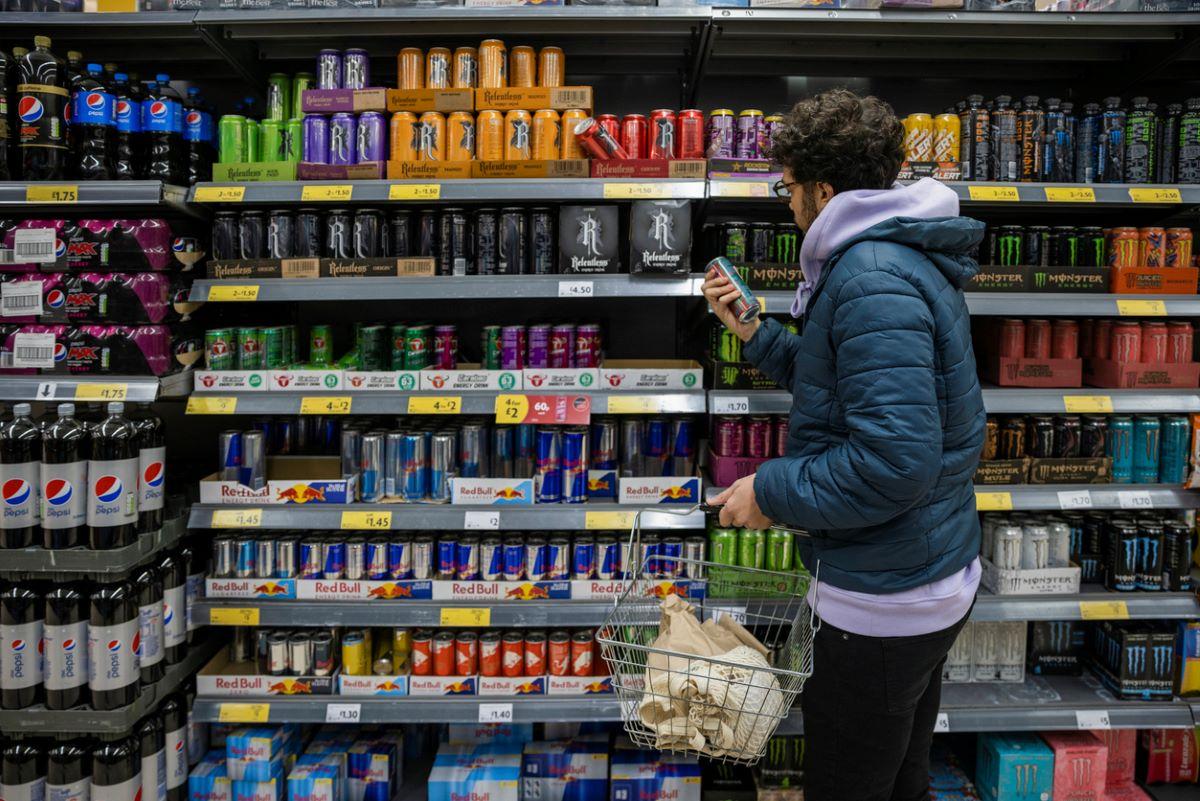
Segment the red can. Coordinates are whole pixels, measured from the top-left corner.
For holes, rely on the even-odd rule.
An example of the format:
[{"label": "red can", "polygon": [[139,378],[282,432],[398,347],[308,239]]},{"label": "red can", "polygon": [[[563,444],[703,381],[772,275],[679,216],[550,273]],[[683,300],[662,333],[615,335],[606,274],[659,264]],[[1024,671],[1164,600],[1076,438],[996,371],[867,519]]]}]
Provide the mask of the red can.
[{"label": "red can", "polygon": [[594,637],[590,631],[579,631],[571,639],[571,675],[584,677],[593,675],[594,647]]},{"label": "red can", "polygon": [[463,631],[458,633],[455,639],[455,675],[464,676],[474,675],[479,672],[479,638],[476,632],[470,631]]},{"label": "red can", "polygon": [[425,630],[418,630],[413,632],[411,639],[412,650],[411,655],[411,671],[413,675],[427,676],[431,675],[433,667],[432,650],[432,636],[430,632]]},{"label": "red can", "polygon": [[547,668],[547,638],[545,632],[533,631],[525,633],[524,662],[524,675],[529,676],[540,676],[545,675]]},{"label": "red can", "polygon": [[678,157],[678,143],[676,133],[676,116],[674,110],[664,109],[659,109],[651,112],[650,119],[650,138],[648,154],[648,158],[655,159],[669,159]]},{"label": "red can", "polygon": [[499,632],[489,631],[483,633],[479,639],[479,652],[480,674],[484,676],[493,677],[501,675],[501,637]]},{"label": "red can", "polygon": [[1190,363],[1193,359],[1194,331],[1193,326],[1190,322],[1182,321],[1172,321],[1167,323],[1168,335],[1167,356],[1166,361],[1170,363]]},{"label": "red can", "polygon": [[746,456],[765,459],[771,457],[772,443],[772,427],[770,418],[765,416],[754,416],[749,419],[746,429]]},{"label": "red can", "polygon": [[1141,327],[1141,348],[1140,362],[1148,364],[1160,364],[1168,361],[1169,343],[1168,327],[1165,322],[1142,322]]},{"label": "red can", "polygon": [[1079,356],[1082,358],[1090,358],[1092,355],[1094,330],[1094,320],[1091,318],[1085,318],[1079,321]]},{"label": "red can", "polygon": [[1113,323],[1110,340],[1111,344],[1109,358],[1114,361],[1128,363],[1135,363],[1139,361],[1141,356],[1141,326],[1136,322],[1121,321]]},{"label": "red can", "polygon": [[1001,358],[1021,358],[1025,356],[1025,325],[1023,320],[1014,318],[1007,318],[1002,321],[1000,331],[999,354]]},{"label": "red can", "polygon": [[451,632],[438,632],[433,638],[432,650],[434,675],[441,676],[447,676],[454,675],[455,663],[455,635]]},{"label": "red can", "polygon": [[1169,228],[1166,233],[1166,259],[1165,263],[1167,267],[1192,267],[1193,234],[1190,228]]},{"label": "red can", "polygon": [[1051,350],[1051,357],[1057,359],[1077,359],[1079,352],[1079,327],[1077,321],[1066,319],[1056,319],[1052,325]]},{"label": "red can", "polygon": [[575,141],[588,157],[598,160],[627,159],[628,155],[615,136],[595,118],[586,118],[575,127]]},{"label": "red can", "polygon": [[1113,321],[1109,319],[1096,319],[1093,324],[1091,357],[1102,360],[1107,360],[1111,358],[1111,340]]},{"label": "red can", "polygon": [[789,436],[789,421],[787,416],[778,416],[774,418],[773,426],[774,430],[775,450],[774,457],[779,458],[784,457],[787,453],[787,447]]},{"label": "red can", "polygon": [[507,677],[518,677],[524,675],[524,663],[525,637],[521,631],[510,631],[503,635],[501,647],[502,674]]},{"label": "red can", "polygon": [[1140,247],[1140,238],[1138,229],[1131,227],[1119,227],[1111,229],[1107,239],[1108,243],[1108,255],[1107,262],[1110,267],[1139,267]]},{"label": "red can", "polygon": [[745,455],[746,426],[743,418],[736,416],[724,416],[715,418],[713,430],[713,436],[714,450],[717,455],[739,457]]},{"label": "red can", "polygon": [[609,114],[595,115],[595,118],[602,128],[609,133],[612,138],[619,141],[620,137],[620,121],[617,115]]},{"label": "red can", "polygon": [[705,124],[703,111],[696,109],[686,109],[680,111],[678,115],[678,157],[682,159],[696,159],[705,158]]},{"label": "red can", "polygon": [[551,632],[548,639],[548,671],[550,675],[565,676],[570,674],[571,652],[571,639],[568,631],[560,631]]},{"label": "red can", "polygon": [[622,118],[620,143],[630,158],[646,158],[648,147],[648,121],[644,114],[629,114]]},{"label": "red can", "polygon": [[1161,268],[1165,266],[1167,253],[1166,242],[1166,230],[1160,227],[1147,227],[1139,230],[1139,266],[1150,268]]},{"label": "red can", "polygon": [[1025,322],[1025,358],[1045,359],[1050,358],[1051,350],[1051,324],[1048,320],[1040,319],[1032,319]]}]

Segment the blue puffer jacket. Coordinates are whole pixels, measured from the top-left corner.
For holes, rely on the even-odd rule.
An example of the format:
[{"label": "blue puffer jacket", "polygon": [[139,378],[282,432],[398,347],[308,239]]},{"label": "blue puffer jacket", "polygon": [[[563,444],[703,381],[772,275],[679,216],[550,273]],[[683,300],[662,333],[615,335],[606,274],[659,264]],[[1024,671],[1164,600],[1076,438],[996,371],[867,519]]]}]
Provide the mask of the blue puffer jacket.
[{"label": "blue puffer jacket", "polygon": [[801,542],[800,553],[810,571],[820,566],[820,580],[842,589],[878,594],[896,593],[953,575],[971,563],[979,553],[980,534],[972,482],[984,440],[985,416],[962,288],[979,268],[967,254],[982,238],[983,224],[964,217],[925,219],[895,217],[868,228],[832,251],[809,300],[800,336],[768,319],[744,349],[744,356],[793,394],[786,456],[761,465],[753,486],[759,506],[771,520],[807,529],[814,536]]}]

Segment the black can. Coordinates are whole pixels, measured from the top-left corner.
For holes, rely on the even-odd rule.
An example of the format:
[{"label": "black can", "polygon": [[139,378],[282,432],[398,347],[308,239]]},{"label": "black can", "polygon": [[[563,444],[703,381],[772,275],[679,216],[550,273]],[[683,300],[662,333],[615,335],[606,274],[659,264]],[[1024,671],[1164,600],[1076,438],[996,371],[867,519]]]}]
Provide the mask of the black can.
[{"label": "black can", "polygon": [[750,227],[746,249],[747,260],[751,263],[765,263],[770,262],[774,247],[774,227],[770,225],[755,224]]},{"label": "black can", "polygon": [[1056,226],[1052,229],[1049,241],[1048,265],[1056,267],[1073,267],[1078,266],[1080,254],[1080,241],[1077,229],[1073,226]]},{"label": "black can", "polygon": [[416,256],[424,258],[437,258],[439,252],[438,231],[438,215],[436,211],[431,209],[423,209],[418,214],[416,225]]},{"label": "black can", "polygon": [[1084,516],[1082,524],[1081,547],[1081,553],[1102,553],[1106,551],[1107,533],[1107,518],[1104,514],[1089,513]]},{"label": "black can", "polygon": [[1080,456],[1086,458],[1100,458],[1106,456],[1106,443],[1107,421],[1105,417],[1100,415],[1085,415],[1082,420],[1080,434]]},{"label": "black can", "polygon": [[1110,590],[1123,591],[1134,591],[1137,586],[1139,534],[1138,526],[1131,521],[1112,521],[1109,528],[1108,541],[1105,563],[1105,583]]},{"label": "black can", "polygon": [[412,216],[409,211],[393,211],[390,217],[388,228],[389,242],[388,257],[407,258],[412,255],[412,242],[411,238]]},{"label": "black can", "polygon": [[262,212],[254,211],[243,211],[239,220],[239,254],[241,259],[260,259],[266,257],[265,219]]},{"label": "black can", "polygon": [[1106,242],[1103,229],[1097,225],[1078,228],[1078,259],[1077,266],[1088,268],[1099,268],[1105,265],[1106,253]]},{"label": "black can", "polygon": [[1160,136],[1158,171],[1158,183],[1175,183],[1177,179],[1177,166],[1179,147],[1180,124],[1183,111],[1183,104],[1173,103],[1166,106],[1166,115],[1160,118],[1158,127]]},{"label": "black can", "polygon": [[735,264],[741,264],[747,262],[747,255],[748,241],[750,236],[748,223],[740,222],[729,222],[722,225],[720,232],[720,253]]},{"label": "black can", "polygon": [[383,212],[375,209],[360,209],[354,213],[353,230],[353,253],[356,258],[376,258],[384,255],[384,244],[386,237],[386,229]]},{"label": "black can", "polygon": [[979,95],[972,95],[967,98],[968,107],[959,114],[960,120],[961,138],[960,153],[964,180],[985,181],[990,179],[990,158],[989,154],[991,121],[989,111],[983,107],[983,97]]},{"label": "black can", "polygon": [[439,275],[463,276],[468,274],[468,264],[472,263],[470,251],[470,238],[467,214],[462,208],[448,208],[443,210],[439,222],[439,230],[440,248],[437,265]]},{"label": "black can", "polygon": [[493,275],[498,273],[498,223],[497,210],[490,208],[481,208],[476,211],[474,223],[475,252],[475,274],[482,275]]},{"label": "black can", "polygon": [[1078,458],[1081,454],[1081,439],[1082,427],[1080,418],[1076,415],[1066,415],[1056,418],[1054,428],[1054,446],[1056,458]]},{"label": "black can", "polygon": [[1164,555],[1164,528],[1159,520],[1151,518],[1141,518],[1137,520],[1138,532],[1136,584],[1138,590],[1161,591],[1163,583]]},{"label": "black can", "polygon": [[1054,458],[1056,454],[1056,433],[1054,419],[1048,415],[1033,415],[1029,420],[1027,437],[1028,441],[1028,455],[1035,458]]},{"label": "black can", "polygon": [[344,209],[338,209],[327,212],[324,229],[323,253],[327,258],[346,259],[351,258],[353,253],[353,223],[351,213]]},{"label": "black can", "polygon": [[1049,266],[1049,250],[1050,230],[1049,226],[1029,226],[1025,228],[1022,245],[1023,249],[1021,264],[1027,266],[1044,267]]},{"label": "black can", "polygon": [[214,217],[212,231],[212,243],[211,254],[213,260],[230,260],[240,258],[240,234],[239,215],[235,212],[218,212]]},{"label": "black can", "polygon": [[267,257],[274,259],[287,259],[293,257],[295,242],[294,218],[290,210],[273,210],[268,214],[267,224],[266,241]]},{"label": "black can", "polygon": [[517,208],[503,208],[500,214],[498,235],[498,274],[515,275],[529,274],[528,224],[524,210]]},{"label": "black can", "polygon": [[303,208],[297,211],[295,218],[293,255],[297,258],[319,258],[322,254],[323,231],[321,213],[315,209]]},{"label": "black can", "polygon": [[549,275],[556,273],[557,239],[555,228],[555,215],[547,208],[534,208],[531,212],[530,219],[531,241],[531,272],[536,275]]},{"label": "black can", "polygon": [[1020,266],[1024,264],[1027,257],[1025,246],[1026,232],[1024,226],[1012,225],[1006,225],[999,228],[993,247],[994,251],[991,255],[992,259],[991,263],[998,266]]},{"label": "black can", "polygon": [[1006,418],[1000,430],[1000,440],[998,452],[1000,459],[1018,459],[1026,456],[1026,417],[1018,415]]},{"label": "black can", "polygon": [[1184,592],[1192,590],[1191,564],[1192,544],[1191,530],[1185,522],[1169,518],[1163,525],[1164,536],[1163,547],[1163,590]]}]

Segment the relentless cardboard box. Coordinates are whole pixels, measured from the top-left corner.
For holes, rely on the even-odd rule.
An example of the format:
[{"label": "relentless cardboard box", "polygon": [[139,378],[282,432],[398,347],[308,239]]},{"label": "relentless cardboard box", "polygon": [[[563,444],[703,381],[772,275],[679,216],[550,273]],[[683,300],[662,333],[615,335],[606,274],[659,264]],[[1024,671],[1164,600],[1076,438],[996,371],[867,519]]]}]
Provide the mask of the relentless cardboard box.
[{"label": "relentless cardboard box", "polygon": [[419,113],[429,111],[443,112],[466,111],[473,111],[474,94],[471,89],[419,89],[411,90],[389,89],[386,93],[386,109],[390,112],[406,111]]},{"label": "relentless cardboard box", "polygon": [[246,259],[211,261],[206,262],[207,276],[212,279],[253,279],[274,278],[297,279],[338,278],[368,278],[425,277],[435,275],[435,259],[416,258],[285,259]]},{"label": "relentless cardboard box", "polygon": [[270,181],[296,181],[297,162],[287,161],[277,161],[275,162],[258,162],[220,163],[213,165],[213,182],[235,182],[240,183]]},{"label": "relentless cardboard box", "polygon": [[583,159],[567,159],[563,160],[486,161],[470,161],[471,177],[482,179],[556,178],[588,178],[588,161]]},{"label": "relentless cardboard box", "polygon": [[387,94],[388,90],[381,88],[365,88],[363,89],[310,89],[302,91],[302,110],[307,114],[330,114],[342,112],[355,113],[370,111],[388,111]]},{"label": "relentless cardboard box", "polygon": [[[393,180],[426,180],[467,179],[471,178],[471,162],[467,161],[450,162],[426,161],[387,161],[387,178]],[[440,187],[438,193],[433,195],[429,199],[433,200],[440,196]]]},{"label": "relentless cardboard box", "polygon": [[590,160],[590,175],[594,178],[666,178],[680,180],[703,180],[706,176],[707,162],[703,159],[614,159],[610,160]]},{"label": "relentless cardboard box", "polygon": [[690,255],[691,245],[691,202],[686,200],[640,200],[631,204],[629,232],[630,248],[630,273],[687,274],[691,271]]},{"label": "relentless cardboard box", "polygon": [[480,110],[551,109],[557,110],[578,109],[591,110],[593,101],[593,95],[591,86],[570,86],[553,88],[541,87],[513,87],[475,90],[475,107]]},{"label": "relentless cardboard box", "polygon": [[386,161],[374,161],[355,164],[339,165],[324,164],[307,162],[300,162],[296,167],[296,176],[298,180],[372,180],[384,178],[386,171]]},{"label": "relentless cardboard box", "polygon": [[620,272],[619,244],[620,240],[618,209],[616,205],[576,206],[567,205],[560,208],[559,235],[560,272],[571,274]]}]

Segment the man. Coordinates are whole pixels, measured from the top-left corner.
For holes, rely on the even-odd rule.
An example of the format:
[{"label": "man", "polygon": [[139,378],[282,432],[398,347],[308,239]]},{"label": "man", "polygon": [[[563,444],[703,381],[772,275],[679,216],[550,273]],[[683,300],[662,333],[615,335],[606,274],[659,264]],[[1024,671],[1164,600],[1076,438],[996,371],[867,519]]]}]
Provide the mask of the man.
[{"label": "man", "polygon": [[791,311],[804,326],[796,336],[775,321],[739,323],[728,306],[737,294],[728,280],[711,273],[702,287],[715,314],[745,342],[744,357],[793,394],[787,456],[767,462],[719,495],[721,524],[764,529],[774,522],[803,529],[811,535],[799,541],[804,565],[817,576],[808,598],[821,622],[814,645],[814,671],[801,696],[807,744],[806,801],[907,801],[928,798],[929,747],[939,706],[942,665],[970,611],[979,580],[980,533],[971,480],[984,442],[985,418],[962,288],[979,268],[969,255],[982,239],[983,224],[959,216],[956,193],[929,178],[905,187],[894,185],[903,156],[903,128],[885,102],[836,89],[796,104],[773,141],[772,159],[784,167],[779,191],[787,190],[796,224],[806,233],[799,254],[804,278]]}]

